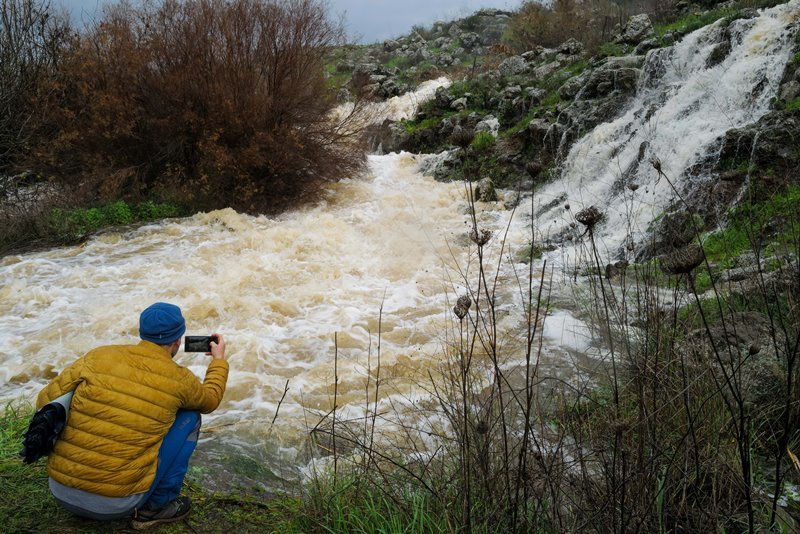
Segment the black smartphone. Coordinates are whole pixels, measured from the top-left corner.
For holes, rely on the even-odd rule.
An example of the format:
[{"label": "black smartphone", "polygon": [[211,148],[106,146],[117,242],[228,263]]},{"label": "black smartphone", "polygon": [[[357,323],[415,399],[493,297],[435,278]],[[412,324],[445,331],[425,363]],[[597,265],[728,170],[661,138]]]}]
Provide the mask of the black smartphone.
[{"label": "black smartphone", "polygon": [[217,340],[216,336],[185,336],[184,352],[211,352],[211,347],[210,343],[213,341],[216,342]]}]

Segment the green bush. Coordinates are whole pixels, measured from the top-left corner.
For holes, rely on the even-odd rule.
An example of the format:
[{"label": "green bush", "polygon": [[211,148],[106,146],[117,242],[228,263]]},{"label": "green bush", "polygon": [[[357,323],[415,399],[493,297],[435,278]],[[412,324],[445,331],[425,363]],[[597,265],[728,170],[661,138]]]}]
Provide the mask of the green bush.
[{"label": "green bush", "polygon": [[183,210],[180,206],[168,203],[156,203],[152,201],[143,202],[134,208],[126,202],[121,200],[112,203],[97,207],[65,209],[61,208],[54,208],[48,215],[44,223],[44,233],[49,237],[64,241],[71,241],[82,238],[103,228],[178,216],[182,214]]}]

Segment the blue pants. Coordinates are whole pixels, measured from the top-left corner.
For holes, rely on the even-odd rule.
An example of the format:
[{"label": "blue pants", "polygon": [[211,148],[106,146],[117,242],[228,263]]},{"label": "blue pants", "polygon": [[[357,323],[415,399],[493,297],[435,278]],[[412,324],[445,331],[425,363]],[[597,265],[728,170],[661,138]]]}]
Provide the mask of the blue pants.
[{"label": "blue pants", "polygon": [[179,410],[176,415],[176,419],[166,435],[159,450],[158,459],[158,465],[154,481],[150,489],[140,502],[140,507],[151,509],[156,509],[164,506],[180,494],[184,478],[187,472],[190,458],[194,451],[197,444],[201,422],[201,417],[199,411]]}]

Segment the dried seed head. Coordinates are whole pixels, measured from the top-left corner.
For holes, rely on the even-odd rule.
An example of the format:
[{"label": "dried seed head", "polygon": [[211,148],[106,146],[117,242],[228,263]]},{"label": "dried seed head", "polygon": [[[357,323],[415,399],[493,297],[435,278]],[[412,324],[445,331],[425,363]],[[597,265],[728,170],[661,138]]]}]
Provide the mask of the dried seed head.
[{"label": "dried seed head", "polygon": [[754,355],[758,354],[761,350],[761,347],[757,344],[752,344],[749,348],[749,355]]},{"label": "dried seed head", "polygon": [[653,156],[650,161],[651,164],[657,172],[661,173],[662,171],[661,162],[659,158],[654,156]]},{"label": "dried seed head", "polygon": [[525,166],[525,170],[531,178],[535,178],[539,176],[543,169],[543,165],[533,161],[529,161]]},{"label": "dried seed head", "polygon": [[471,306],[471,298],[467,295],[462,295],[457,299],[457,303],[453,309],[454,314],[461,320],[463,320]]},{"label": "dried seed head", "polygon": [[459,126],[456,126],[453,131],[450,138],[451,143],[455,145],[464,149],[470,146],[474,139],[475,135],[474,130],[467,128],[463,128]]},{"label": "dried seed head", "polygon": [[576,220],[585,226],[591,229],[603,218],[603,214],[594,206],[591,206],[587,208],[578,212],[575,216]]},{"label": "dried seed head", "polygon": [[470,239],[479,246],[485,245],[490,239],[492,235],[491,231],[484,229],[479,230],[474,228],[470,235]]},{"label": "dried seed head", "polygon": [[684,274],[689,273],[703,261],[704,257],[703,249],[698,245],[694,244],[683,248],[673,253],[666,256],[662,259],[661,266],[662,270],[670,274]]}]

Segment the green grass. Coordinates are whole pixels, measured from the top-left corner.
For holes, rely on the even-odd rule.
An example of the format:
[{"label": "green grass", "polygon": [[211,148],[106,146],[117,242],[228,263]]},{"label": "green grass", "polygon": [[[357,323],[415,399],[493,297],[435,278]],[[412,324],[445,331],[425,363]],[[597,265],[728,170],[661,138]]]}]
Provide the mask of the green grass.
[{"label": "green grass", "polygon": [[[398,503],[372,487],[359,486],[355,478],[342,476],[334,486],[331,477],[323,477],[308,486],[302,497],[283,495],[266,497],[262,494],[223,494],[210,492],[193,480],[191,468],[182,492],[192,499],[192,511],[186,520],[158,528],[160,533],[221,532],[232,529],[237,532],[295,533],[322,532],[366,532],[405,533],[450,532],[442,519],[435,519],[430,499],[418,492],[407,492]],[[49,492],[45,458],[30,465],[24,464],[18,455],[32,411],[30,404],[8,404],[0,414],[0,517],[4,518],[2,532],[58,532],[67,533],[128,531],[128,519],[108,522],[91,521],[74,516],[56,504]]]},{"label": "green grass", "polygon": [[759,246],[769,255],[780,252],[787,246],[793,245],[800,229],[800,224],[794,216],[800,209],[800,186],[792,185],[784,192],[775,194],[763,202],[743,205],[731,211],[727,225],[724,229],[707,235],[703,241],[705,252],[710,261],[719,262],[728,262],[755,246]]},{"label": "green grass", "polygon": [[800,109],[800,97],[799,97],[792,100],[785,102],[782,107],[784,109],[789,111],[796,110]]},{"label": "green grass", "polygon": [[491,133],[485,132],[477,132],[473,140],[471,145],[472,149],[478,152],[486,152],[490,150],[495,145],[496,141],[495,137]]},{"label": "green grass", "polygon": [[630,46],[621,43],[609,42],[601,44],[598,50],[598,54],[605,57],[614,56],[622,56],[628,54],[630,51]]},{"label": "green grass", "polygon": [[171,203],[158,203],[151,201],[147,201],[134,206],[124,201],[118,201],[96,207],[67,209],[61,208],[53,209],[48,216],[45,225],[48,233],[60,240],[68,241],[78,239],[104,228],[180,216],[186,214],[185,208]]},{"label": "green grass", "polygon": [[667,32],[677,32],[683,34],[689,33],[702,27],[713,23],[722,18],[733,16],[738,12],[738,8],[724,8],[722,9],[715,9],[703,12],[693,12],[671,22],[663,24],[658,24],[654,26],[654,30],[656,38],[662,38]]},{"label": "green grass", "polygon": [[384,482],[379,486],[363,483],[368,480],[360,474],[353,476],[340,476],[334,485],[329,477],[313,485],[309,495],[311,505],[299,526],[303,532],[321,532],[394,533],[441,533],[453,531],[442,516],[441,511],[436,509],[427,495],[417,490],[407,490],[395,498],[390,497],[389,493],[380,491],[376,488],[383,487],[389,490],[406,486],[405,482],[399,480],[388,484]]}]

